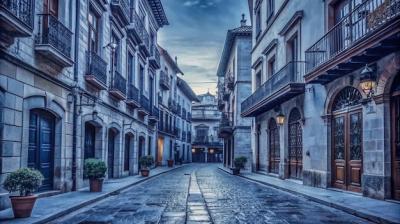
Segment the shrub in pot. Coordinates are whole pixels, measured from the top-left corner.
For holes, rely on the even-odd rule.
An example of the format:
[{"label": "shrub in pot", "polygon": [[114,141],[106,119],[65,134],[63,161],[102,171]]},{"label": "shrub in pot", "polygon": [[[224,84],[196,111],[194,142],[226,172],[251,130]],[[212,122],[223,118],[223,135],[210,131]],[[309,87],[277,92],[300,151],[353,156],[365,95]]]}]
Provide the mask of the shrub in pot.
[{"label": "shrub in pot", "polygon": [[10,198],[15,219],[16,218],[23,218],[30,217],[33,208],[37,197],[36,195],[33,195],[33,192],[37,191],[42,184],[43,179],[43,175],[37,170],[28,168],[21,168],[9,174],[4,181],[4,189],[9,190],[10,194],[13,192],[18,192],[19,196],[10,196]]},{"label": "shrub in pot", "polygon": [[97,159],[86,159],[84,163],[84,176],[89,179],[90,187],[90,192],[100,192],[102,191],[102,187],[105,175],[106,175],[107,167],[104,161]]},{"label": "shrub in pot", "polygon": [[247,163],[247,158],[243,156],[239,156],[241,157],[236,157],[234,160],[234,168],[232,170],[234,175],[239,175],[240,173],[240,169],[243,169],[244,168],[246,163]]},{"label": "shrub in pot", "polygon": [[149,174],[150,170],[149,168],[154,164],[154,160],[153,156],[149,155],[147,156],[145,156],[141,157],[139,163],[140,161],[141,169],[141,174],[143,177],[147,177]]}]

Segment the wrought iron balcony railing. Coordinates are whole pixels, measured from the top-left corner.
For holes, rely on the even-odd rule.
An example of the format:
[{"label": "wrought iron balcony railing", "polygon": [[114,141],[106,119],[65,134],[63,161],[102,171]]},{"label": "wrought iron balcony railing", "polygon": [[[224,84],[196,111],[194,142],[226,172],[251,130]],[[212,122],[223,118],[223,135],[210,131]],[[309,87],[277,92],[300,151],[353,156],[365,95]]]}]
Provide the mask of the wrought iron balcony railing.
[{"label": "wrought iron balcony railing", "polygon": [[149,61],[154,67],[159,68],[160,68],[160,54],[155,44],[153,42],[150,46],[150,56]]},{"label": "wrought iron balcony railing", "polygon": [[34,0],[0,0],[0,8],[2,8],[6,10],[19,19],[19,21],[32,30],[33,29],[34,21]]},{"label": "wrought iron balcony railing", "polygon": [[306,73],[310,73],[318,67],[334,58],[343,52],[351,48],[358,43],[372,35],[373,33],[377,33],[380,29],[386,25],[390,25],[391,20],[400,15],[400,0],[365,0],[344,17],[320,39],[308,49],[305,51],[306,67]]},{"label": "wrought iron balcony railing", "polygon": [[170,80],[168,74],[165,73],[165,72],[161,70],[160,73],[160,85],[163,89],[168,90],[170,89]]},{"label": "wrought iron balcony railing", "polygon": [[120,99],[124,99],[126,95],[126,80],[118,71],[114,71],[114,77],[113,75],[110,91],[111,95],[112,94],[116,97]]},{"label": "wrought iron balcony railing", "polygon": [[142,95],[140,97],[140,104],[142,108],[148,112],[151,112],[151,108],[149,99],[146,96]]},{"label": "wrought iron balcony railing", "polygon": [[36,38],[36,44],[43,45],[49,45],[66,57],[70,59],[71,58],[72,36],[72,32],[55,17],[49,14],[39,14],[39,26],[40,30]]},{"label": "wrought iron balcony railing", "polygon": [[186,141],[186,139],[187,135],[185,131],[182,131],[182,139],[181,137],[182,141]]},{"label": "wrought iron balcony railing", "polygon": [[304,68],[305,62],[297,61],[293,61],[295,62],[290,62],[274,74],[255,91],[255,92],[242,102],[241,109],[242,113],[246,113],[250,109],[261,104],[265,103],[264,101],[269,97],[286,86],[293,83],[304,83],[303,74],[304,76]]},{"label": "wrought iron balcony railing", "polygon": [[87,68],[86,75],[86,80],[98,87],[102,89],[104,89],[107,85],[107,62],[100,57],[96,52],[86,52],[87,61],[87,65],[86,70]]},{"label": "wrought iron balcony railing", "polygon": [[226,85],[228,89],[232,90],[234,87],[234,82],[235,82],[233,74],[229,74],[228,78],[226,80]]},{"label": "wrought iron balcony railing", "polygon": [[131,8],[129,6],[129,1],[127,0],[111,0],[110,4],[111,8],[122,20],[125,24],[126,25],[129,23],[130,13]]},{"label": "wrought iron balcony railing", "polygon": [[154,117],[155,117],[159,118],[160,112],[159,108],[155,106],[152,107],[151,115]]},{"label": "wrought iron balcony railing", "polygon": [[138,88],[136,88],[133,84],[129,84],[128,87],[128,95],[127,100],[129,101],[133,101],[139,103],[139,92]]}]

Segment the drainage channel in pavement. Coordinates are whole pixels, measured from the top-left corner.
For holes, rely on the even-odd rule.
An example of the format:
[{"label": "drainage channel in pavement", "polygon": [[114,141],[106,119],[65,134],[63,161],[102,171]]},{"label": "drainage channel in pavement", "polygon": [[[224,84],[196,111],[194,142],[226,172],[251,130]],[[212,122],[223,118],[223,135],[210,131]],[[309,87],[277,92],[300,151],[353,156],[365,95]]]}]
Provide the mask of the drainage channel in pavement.
[{"label": "drainage channel in pavement", "polygon": [[187,200],[187,210],[186,223],[194,223],[198,222],[205,223],[213,223],[212,219],[211,218],[204,199],[198,184],[197,182],[197,178],[195,173],[194,171],[191,175],[191,176],[188,199]]}]

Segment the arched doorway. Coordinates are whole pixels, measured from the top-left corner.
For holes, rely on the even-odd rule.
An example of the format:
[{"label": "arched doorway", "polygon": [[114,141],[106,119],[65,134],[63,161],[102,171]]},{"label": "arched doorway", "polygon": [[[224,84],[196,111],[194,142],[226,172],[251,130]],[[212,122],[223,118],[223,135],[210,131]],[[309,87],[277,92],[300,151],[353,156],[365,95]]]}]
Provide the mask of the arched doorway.
[{"label": "arched doorway", "polygon": [[115,152],[116,138],[118,133],[117,132],[117,131],[112,128],[109,129],[108,138],[108,155],[107,159],[108,169],[108,178],[113,178],[114,176],[114,170]]},{"label": "arched doorway", "polygon": [[272,173],[278,174],[279,173],[280,153],[279,132],[278,126],[277,125],[275,119],[271,118],[269,122],[268,127],[269,133],[268,131],[269,141],[269,172]]},{"label": "arched doorway", "polygon": [[391,91],[391,129],[392,137],[391,135],[392,157],[392,198],[396,200],[400,200],[400,75],[398,74],[392,86]]},{"label": "arched doorway", "polygon": [[139,146],[138,154],[138,158],[139,170],[141,166],[140,163],[140,158],[145,155],[145,137],[141,136],[140,135],[138,144]]},{"label": "arched doorway", "polygon": [[131,163],[131,156],[134,149],[133,147],[134,145],[134,138],[133,134],[129,133],[125,134],[125,136],[124,159],[124,163],[123,168],[124,166],[124,171],[130,171]]},{"label": "arched doorway", "polygon": [[39,109],[34,109],[30,111],[29,120],[29,136],[28,159],[28,167],[36,169],[40,171],[44,177],[42,184],[38,191],[44,191],[53,189],[54,166],[54,158],[55,150],[54,146],[55,138],[55,116],[47,111]]},{"label": "arched doorway", "polygon": [[95,158],[95,152],[96,134],[96,127],[92,124],[88,122],[86,122],[85,125],[85,131],[84,150],[84,160],[88,159],[89,158]]},{"label": "arched doorway", "polygon": [[362,164],[362,114],[361,101],[362,97],[360,93],[356,88],[350,87],[344,87],[336,96],[332,105],[332,156],[332,182],[334,187],[340,188],[346,190],[360,192],[361,190]]},{"label": "arched doorway", "polygon": [[302,134],[301,115],[298,109],[296,108],[290,112],[288,123],[289,140],[289,178],[302,179],[302,151],[303,153],[302,146]]}]

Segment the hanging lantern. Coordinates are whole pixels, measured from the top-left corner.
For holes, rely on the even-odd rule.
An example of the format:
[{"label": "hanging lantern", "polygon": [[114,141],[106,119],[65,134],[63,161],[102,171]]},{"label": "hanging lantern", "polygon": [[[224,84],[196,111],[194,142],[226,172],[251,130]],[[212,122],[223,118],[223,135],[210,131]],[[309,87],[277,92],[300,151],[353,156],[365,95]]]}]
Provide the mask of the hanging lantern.
[{"label": "hanging lantern", "polygon": [[277,116],[276,119],[277,124],[279,125],[283,125],[285,120],[285,117],[282,113],[281,111]]},{"label": "hanging lantern", "polygon": [[372,69],[366,65],[364,69],[361,71],[360,76],[360,87],[363,91],[368,97],[372,95],[375,87],[376,86],[376,82],[374,74]]}]

